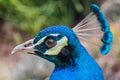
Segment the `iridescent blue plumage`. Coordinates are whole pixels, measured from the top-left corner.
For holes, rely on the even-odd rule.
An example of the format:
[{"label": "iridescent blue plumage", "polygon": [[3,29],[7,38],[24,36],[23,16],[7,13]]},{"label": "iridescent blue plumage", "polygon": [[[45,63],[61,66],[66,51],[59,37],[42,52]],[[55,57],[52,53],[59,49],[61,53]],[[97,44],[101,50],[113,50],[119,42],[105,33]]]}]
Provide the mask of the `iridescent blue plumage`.
[{"label": "iridescent blue plumage", "polygon": [[107,31],[109,32],[105,32],[103,36],[102,41],[106,44],[111,44],[113,38],[112,33],[111,31]]},{"label": "iridescent blue plumage", "polygon": [[[72,57],[69,62],[65,63],[65,65],[62,65],[62,61],[61,63],[57,60],[55,60],[56,56],[51,56],[50,58],[50,56],[46,58],[47,57],[43,56],[42,57],[47,59],[47,60],[51,61],[56,64],[55,67],[55,68],[52,74],[51,75],[50,80],[104,80],[103,72],[102,71],[98,64],[96,62],[89,54],[86,50],[81,44],[76,36],[76,34],[71,29],[66,26],[62,25],[59,25],[55,26],[51,26],[46,29],[43,30],[35,37],[34,44],[38,41],[43,37],[50,34],[54,34],[59,33],[61,35],[67,36],[68,40],[68,46],[71,46],[72,47],[72,51],[68,54],[70,55],[71,53]],[[55,63],[60,63],[59,65]]]},{"label": "iridescent blue plumage", "polygon": [[113,38],[112,32],[110,30],[110,26],[104,14],[96,4],[92,4],[94,5],[91,5],[91,9],[96,15],[97,19],[99,22],[101,26],[101,29],[104,33],[102,39],[103,44],[100,49],[100,50],[102,54],[106,54],[110,51],[111,47],[111,45]]},{"label": "iridescent blue plumage", "polygon": [[101,25],[101,29],[103,32],[107,32],[111,29],[110,28],[109,24],[105,16],[99,7],[95,4],[93,4],[92,6],[91,4],[91,9],[96,15],[98,20]]},{"label": "iridescent blue plumage", "polygon": [[101,53],[104,55],[105,55],[109,52],[111,48],[111,44],[103,44],[101,48],[100,49]]}]

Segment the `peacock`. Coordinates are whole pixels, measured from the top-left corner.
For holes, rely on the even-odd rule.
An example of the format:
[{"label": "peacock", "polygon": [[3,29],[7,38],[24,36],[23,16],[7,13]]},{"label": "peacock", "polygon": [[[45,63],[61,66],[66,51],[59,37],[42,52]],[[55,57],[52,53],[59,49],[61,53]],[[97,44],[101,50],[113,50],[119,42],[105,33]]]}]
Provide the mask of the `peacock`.
[{"label": "peacock", "polygon": [[11,53],[22,52],[26,52],[29,54],[33,54],[41,57],[55,64],[55,67],[52,73],[51,72],[50,80],[104,80],[104,76],[103,72],[101,68],[97,63],[93,57],[92,57],[84,46],[82,41],[86,42],[87,44],[91,44],[97,46],[101,54],[106,55],[110,51],[113,38],[112,32],[110,30],[110,26],[106,18],[106,17],[100,8],[97,4],[92,4],[91,7],[91,13],[79,23],[74,27],[72,29],[69,27],[64,25],[60,25],[50,26],[49,27],[42,30],[32,39],[27,41],[26,42],[15,47]]}]

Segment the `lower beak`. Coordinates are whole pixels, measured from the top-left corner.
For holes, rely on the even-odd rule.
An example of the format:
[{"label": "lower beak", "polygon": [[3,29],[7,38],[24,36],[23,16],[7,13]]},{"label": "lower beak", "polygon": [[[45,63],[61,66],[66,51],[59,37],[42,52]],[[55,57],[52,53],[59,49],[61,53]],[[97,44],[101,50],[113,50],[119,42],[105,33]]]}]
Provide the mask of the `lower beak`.
[{"label": "lower beak", "polygon": [[34,47],[33,43],[34,39],[30,39],[32,40],[29,40],[17,46],[12,50],[11,54],[12,54],[20,52],[24,52],[34,54],[36,53],[34,52],[38,50],[34,49]]}]

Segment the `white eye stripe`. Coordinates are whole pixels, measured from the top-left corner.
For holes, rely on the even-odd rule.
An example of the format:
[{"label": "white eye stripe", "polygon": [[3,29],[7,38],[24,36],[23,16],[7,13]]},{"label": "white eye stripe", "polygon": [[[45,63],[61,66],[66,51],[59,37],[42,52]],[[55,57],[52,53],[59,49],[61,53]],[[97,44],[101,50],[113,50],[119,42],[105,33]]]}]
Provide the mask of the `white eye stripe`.
[{"label": "white eye stripe", "polygon": [[58,34],[51,34],[49,35],[56,36],[61,35],[57,33]]}]

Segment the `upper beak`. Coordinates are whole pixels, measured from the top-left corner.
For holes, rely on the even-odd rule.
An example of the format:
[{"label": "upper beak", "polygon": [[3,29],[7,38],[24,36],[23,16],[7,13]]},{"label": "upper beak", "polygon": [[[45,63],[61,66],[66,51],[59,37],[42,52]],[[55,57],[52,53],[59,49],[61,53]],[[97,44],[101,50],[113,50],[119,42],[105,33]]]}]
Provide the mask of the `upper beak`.
[{"label": "upper beak", "polygon": [[30,39],[32,40],[29,40],[17,46],[12,50],[11,54],[18,53],[16,52],[21,52],[34,53],[32,54],[36,53],[34,52],[38,50],[34,49],[35,44],[34,46],[33,43],[34,39]]}]

